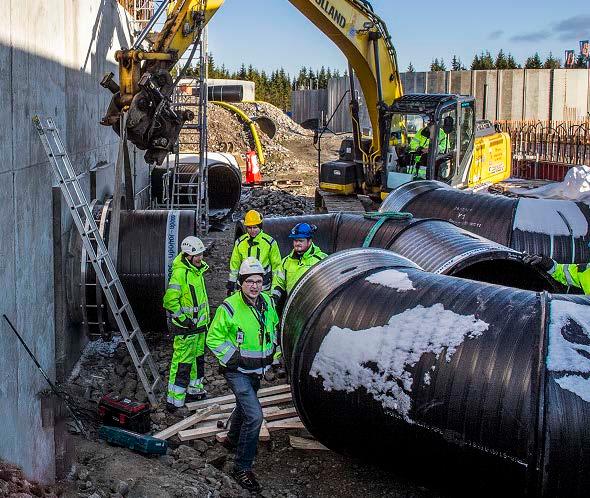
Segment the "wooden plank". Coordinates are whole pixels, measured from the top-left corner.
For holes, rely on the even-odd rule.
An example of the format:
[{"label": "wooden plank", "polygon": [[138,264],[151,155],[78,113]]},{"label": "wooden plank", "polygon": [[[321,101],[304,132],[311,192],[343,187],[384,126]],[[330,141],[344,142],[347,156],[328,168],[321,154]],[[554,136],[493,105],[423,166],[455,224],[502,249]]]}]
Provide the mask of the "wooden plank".
[{"label": "wooden plank", "polygon": [[[235,401],[235,396],[232,394],[224,396],[188,403],[186,405],[189,410],[196,410],[215,404],[221,405]],[[280,384],[282,385],[273,386],[266,388],[260,389],[257,394],[259,398],[290,392],[290,385],[286,384]]]},{"label": "wooden plank", "polygon": [[210,425],[206,425],[199,428],[180,431],[178,434],[179,439],[182,441],[186,441],[203,438],[207,437],[214,436],[219,433],[226,431],[223,429],[219,429],[215,423]]},{"label": "wooden plank", "polygon": [[[266,396],[260,399],[260,403],[262,407],[276,405],[276,404],[287,403],[292,400],[290,391],[287,393],[279,394],[272,396]],[[229,403],[221,405],[219,410],[221,413],[226,412],[231,412],[235,407],[235,403]],[[190,409],[194,409],[190,403],[185,406]]]},{"label": "wooden plank", "polygon": [[265,442],[270,441],[271,437],[266,422],[263,420],[259,435],[259,441],[261,441]]},{"label": "wooden plank", "polygon": [[[209,416],[204,419],[203,422],[215,421],[220,420],[226,420],[229,416],[229,412],[219,412],[221,413],[216,413]],[[279,407],[275,406],[271,406],[263,408],[263,416],[265,417],[274,415],[274,414],[283,411]],[[284,416],[279,416],[279,418],[287,418]],[[290,417],[294,415],[288,415]],[[277,421],[277,418],[273,419]],[[291,409],[286,409],[289,410]]]},{"label": "wooden plank", "polygon": [[296,429],[304,429],[305,427],[299,418],[299,417],[290,418],[267,423],[267,429],[271,432],[279,430]]},{"label": "wooden plank", "polygon": [[273,412],[265,414],[263,409],[264,419],[269,422],[297,416],[298,414],[295,408],[291,407],[287,407],[289,408],[279,409]]},{"label": "wooden plank", "polygon": [[176,434],[180,431],[186,429],[195,425],[201,421],[206,419],[219,411],[220,407],[217,403],[206,408],[163,430],[154,435],[156,438],[165,440]]},{"label": "wooden plank", "polygon": [[[196,439],[200,439],[213,436],[217,438],[219,434],[222,440],[227,433],[226,429],[219,429],[216,424],[214,425],[208,425],[198,428],[181,431],[177,434],[181,441],[187,441]],[[259,441],[270,441],[270,432],[269,432],[265,422],[263,421],[259,437]]]},{"label": "wooden plank", "polygon": [[289,436],[290,444],[293,448],[307,450],[330,450],[316,440],[303,438],[294,436]]},{"label": "wooden plank", "polygon": [[226,442],[227,440],[227,431],[223,431],[216,434],[215,439],[216,437],[217,442],[222,443]]}]

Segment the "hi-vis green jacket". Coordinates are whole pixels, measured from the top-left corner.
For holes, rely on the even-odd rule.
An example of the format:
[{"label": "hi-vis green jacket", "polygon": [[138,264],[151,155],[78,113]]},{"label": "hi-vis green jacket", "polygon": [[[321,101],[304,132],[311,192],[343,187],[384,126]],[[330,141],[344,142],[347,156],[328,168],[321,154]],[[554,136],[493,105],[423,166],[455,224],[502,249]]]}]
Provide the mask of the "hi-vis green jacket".
[{"label": "hi-vis green jacket", "polygon": [[163,301],[164,308],[170,312],[173,325],[177,327],[176,332],[180,334],[186,331],[185,335],[198,332],[205,332],[210,318],[210,312],[207,293],[203,276],[209,267],[203,260],[199,268],[190,264],[182,253],[173,260],[172,273]]},{"label": "hi-vis green jacket", "polygon": [[275,285],[281,263],[281,254],[277,242],[269,235],[261,231],[252,239],[248,234],[244,234],[235,241],[230,260],[230,267],[229,282],[233,283],[237,282],[239,269],[241,264],[247,257],[252,256],[259,260],[265,271],[263,287],[265,291],[271,289]]},{"label": "hi-vis green jacket", "polygon": [[321,251],[319,247],[312,243],[308,250],[300,256],[292,252],[282,260],[281,269],[282,270],[277,279],[275,287],[273,289],[273,295],[279,295],[285,292],[289,294],[298,281],[309,269],[320,261],[326,258],[327,254]]},{"label": "hi-vis green jacket", "polygon": [[206,340],[207,345],[215,355],[223,368],[248,374],[257,374],[261,375],[281,356],[277,338],[277,328],[279,319],[271,300],[264,292],[259,295],[259,306],[255,307],[247,303],[240,290],[226,299],[218,308],[209,328]]},{"label": "hi-vis green jacket", "polygon": [[585,295],[590,295],[590,268],[589,264],[558,264],[554,262],[553,268],[548,273],[556,280],[565,285],[577,287],[582,289]]}]

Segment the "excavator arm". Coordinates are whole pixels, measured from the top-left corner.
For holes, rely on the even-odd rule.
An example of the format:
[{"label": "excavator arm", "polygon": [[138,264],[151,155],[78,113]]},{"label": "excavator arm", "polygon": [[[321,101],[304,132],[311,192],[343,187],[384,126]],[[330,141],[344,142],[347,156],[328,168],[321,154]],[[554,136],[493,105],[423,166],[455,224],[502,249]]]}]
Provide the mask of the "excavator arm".
[{"label": "excavator arm", "polygon": [[[112,79],[112,74],[103,80],[102,85],[112,91],[114,95],[102,124],[112,126],[119,133],[121,113],[128,110],[127,133],[129,140],[141,149],[147,149],[146,161],[160,164],[173,146],[184,122],[192,118],[190,111],[174,111],[169,104],[174,85],[169,71],[188,48],[200,35],[199,31],[211,18],[223,4],[225,0],[176,0],[169,3],[167,20],[155,39],[150,51],[135,49],[117,51],[116,58],[119,64],[119,86]],[[381,144],[389,127],[383,111],[402,95],[402,90],[395,52],[386,25],[374,12],[369,2],[365,0],[288,0],[296,8],[338,46],[355,72],[366,100],[373,131],[372,148],[369,158],[364,161],[373,164],[380,159]]]},{"label": "excavator arm", "polygon": [[356,74],[366,101],[369,115],[373,130],[373,157],[377,158],[381,150],[381,143],[385,129],[390,125],[383,121],[381,109],[392,104],[394,100],[402,95],[402,88],[395,50],[385,23],[376,15],[370,3],[363,0],[288,0],[296,8],[334,42],[343,53]]}]

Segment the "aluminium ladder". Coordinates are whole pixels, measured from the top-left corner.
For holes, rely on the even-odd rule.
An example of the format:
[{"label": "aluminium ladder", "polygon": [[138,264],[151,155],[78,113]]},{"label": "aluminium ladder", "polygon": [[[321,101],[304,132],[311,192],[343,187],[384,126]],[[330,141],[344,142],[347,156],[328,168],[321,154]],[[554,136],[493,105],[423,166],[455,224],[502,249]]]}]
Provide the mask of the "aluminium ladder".
[{"label": "aluminium ladder", "polygon": [[[157,405],[156,395],[161,381],[157,367],[151,354],[120,280],[113,262],[95,221],[94,217],[73,166],[71,162],[53,119],[47,117],[45,125],[38,116],[34,116],[33,121],[60,187],[81,238],[88,257],[91,261],[99,282],[118,327],[127,347],[151,405]],[[137,350],[141,350],[141,358]]]}]

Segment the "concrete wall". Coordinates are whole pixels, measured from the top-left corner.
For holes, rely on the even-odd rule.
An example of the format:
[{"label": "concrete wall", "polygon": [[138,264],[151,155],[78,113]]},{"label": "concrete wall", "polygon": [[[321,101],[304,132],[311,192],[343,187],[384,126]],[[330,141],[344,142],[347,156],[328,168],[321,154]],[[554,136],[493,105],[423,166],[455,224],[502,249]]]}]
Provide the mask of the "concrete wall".
[{"label": "concrete wall", "polygon": [[474,95],[477,100],[477,115],[479,119],[504,120],[519,120],[523,119],[544,120],[584,119],[590,110],[589,103],[590,94],[589,89],[590,71],[583,69],[559,69],[555,70],[537,69],[504,70],[441,72],[418,72],[401,74],[404,93],[456,93]]},{"label": "concrete wall", "polygon": [[[107,107],[110,94],[97,84],[105,72],[116,70],[113,60],[114,50],[127,43],[127,23],[115,0],[30,0],[25,4],[17,0],[2,0],[2,17],[0,21],[0,188],[0,310],[13,321],[51,379],[63,377],[76,360],[85,341],[78,328],[69,322],[63,282],[67,243],[72,222],[66,209],[54,220],[53,213],[52,186],[55,182],[37,134],[30,121],[34,114],[54,117],[77,170],[82,173],[99,166],[97,190],[104,194],[112,190],[112,177],[118,142],[114,132],[97,124]],[[45,482],[53,480],[56,472],[56,457],[64,450],[63,437],[50,422],[42,426],[40,401],[36,394],[48,387],[31,360],[3,320],[0,324],[0,405],[0,457],[22,466],[28,476]],[[138,164],[138,189],[147,184],[147,169]],[[85,174],[81,181],[88,192],[90,175]],[[60,251],[54,256],[54,245]]]},{"label": "concrete wall", "polygon": [[[426,72],[400,73],[404,93],[455,93],[475,96],[477,101],[477,118],[495,120],[575,120],[584,119],[590,111],[590,69],[524,70],[509,70]],[[294,119],[298,122],[317,116],[318,110],[310,111],[313,107],[309,102],[318,102],[320,89],[293,93],[292,108]],[[348,78],[343,77],[330,80],[325,111],[328,116],[333,112],[342,96],[348,89]],[[343,107],[336,113],[332,129],[336,132],[348,132],[352,130],[348,110],[348,97]],[[363,129],[370,127],[363,98],[360,115]],[[320,102],[317,106],[319,110],[323,109]],[[316,116],[307,116],[314,111]]]},{"label": "concrete wall", "polygon": [[292,119],[299,123],[312,119],[318,119],[321,124],[323,119],[327,119],[328,91],[324,89],[320,90],[296,90],[292,92],[291,98],[292,106]]},{"label": "concrete wall", "polygon": [[[328,127],[336,133],[352,132],[352,124],[349,109],[349,104],[351,100],[350,94],[345,96],[346,92],[350,89],[350,81],[348,77],[331,78],[328,83],[327,112],[328,119],[335,113],[332,121]],[[362,132],[366,134],[370,134],[371,126],[366,103],[358,81],[355,77],[355,88],[358,93],[359,103],[359,118]],[[342,99],[340,107],[338,106]]]}]

